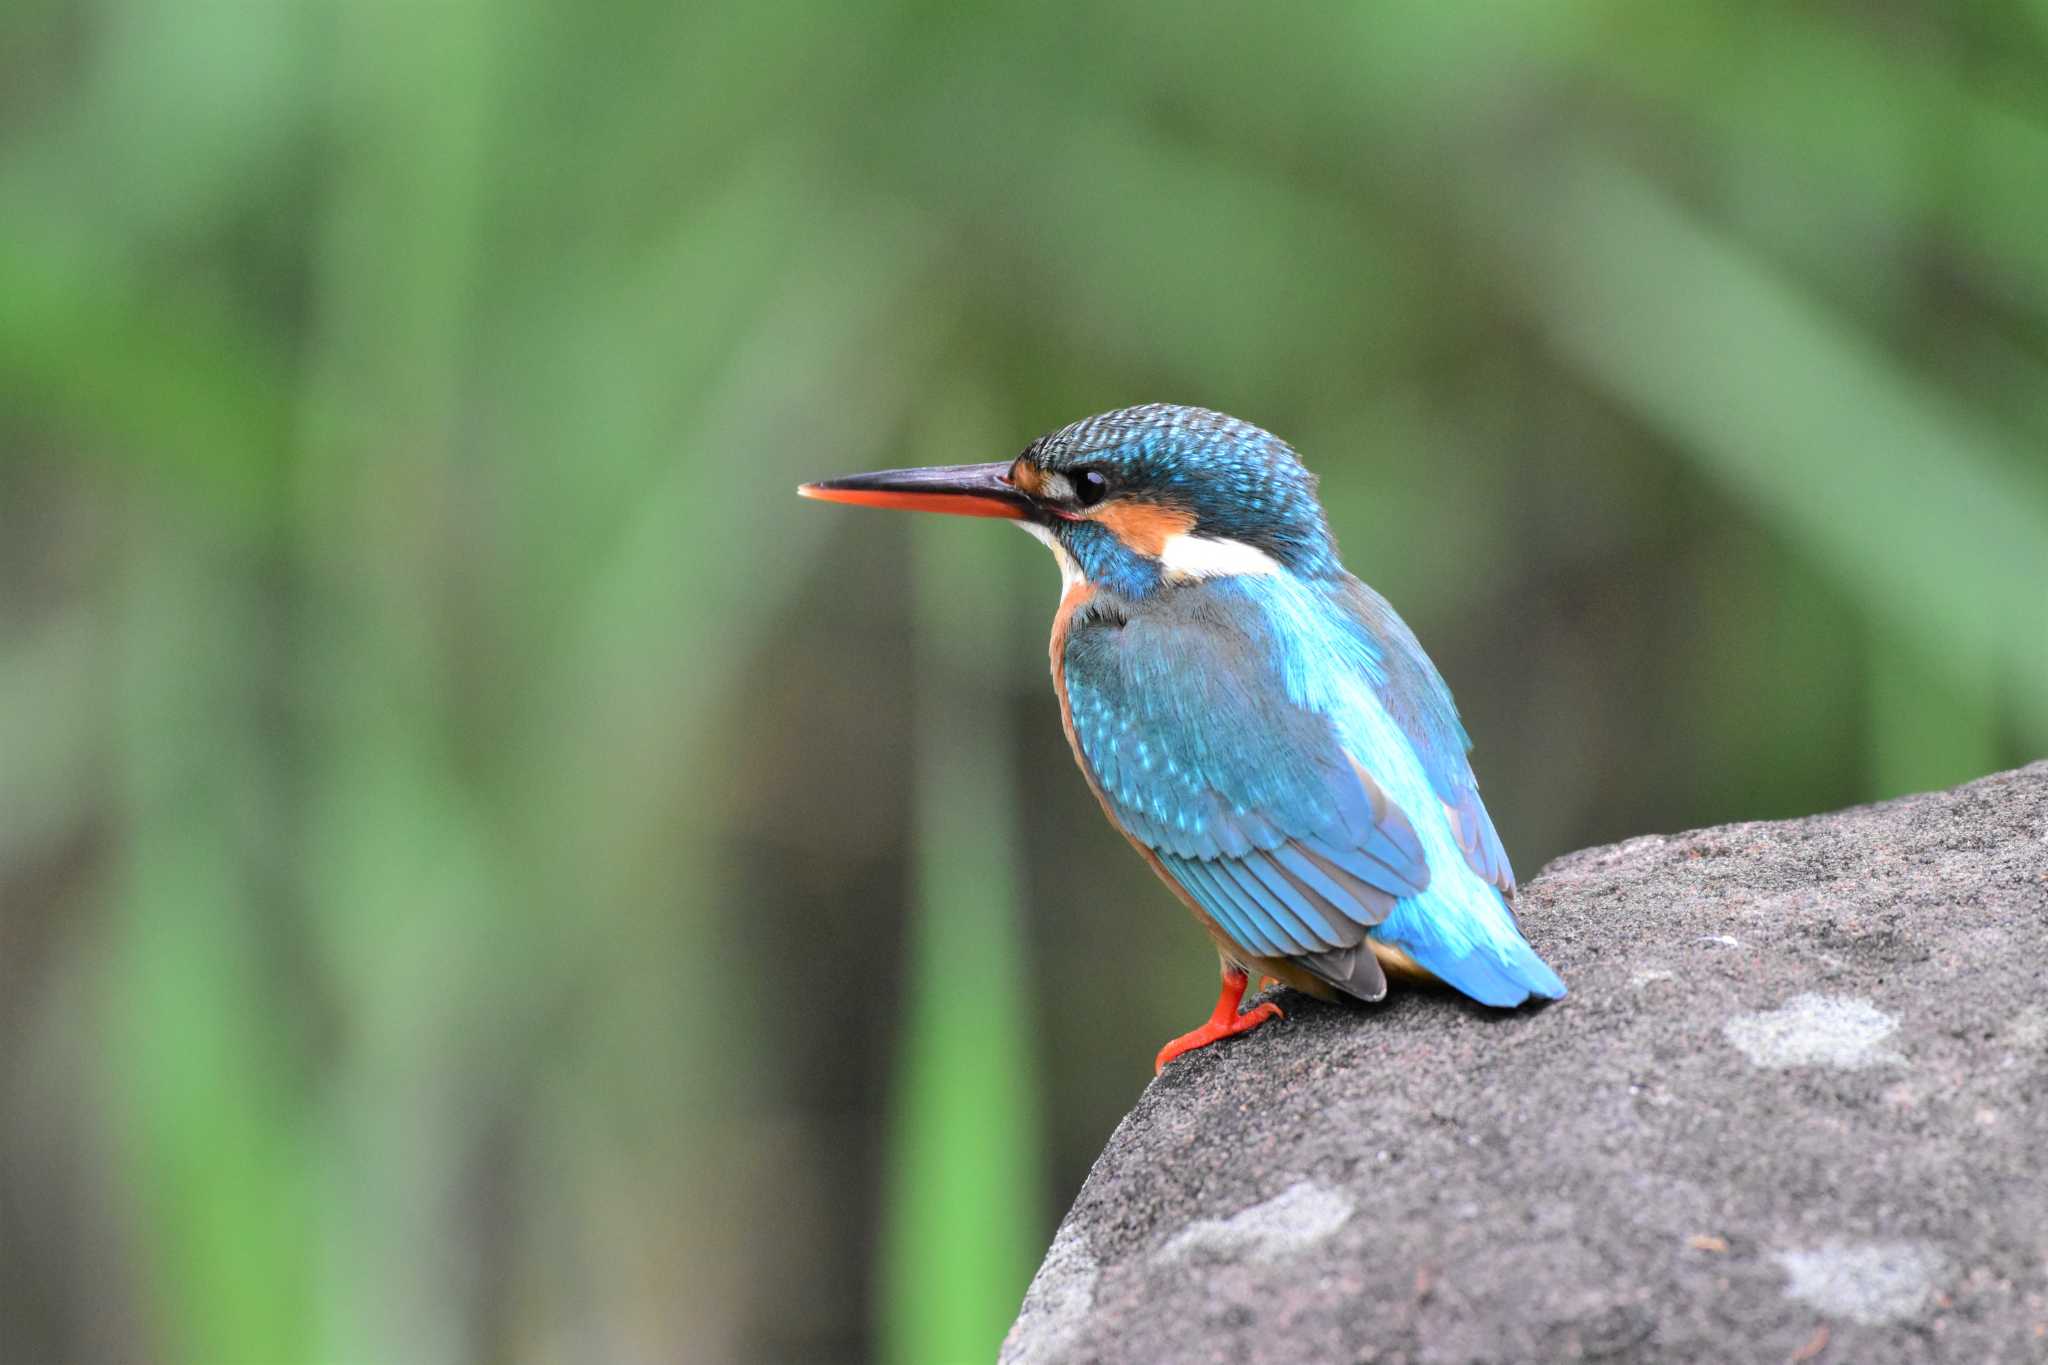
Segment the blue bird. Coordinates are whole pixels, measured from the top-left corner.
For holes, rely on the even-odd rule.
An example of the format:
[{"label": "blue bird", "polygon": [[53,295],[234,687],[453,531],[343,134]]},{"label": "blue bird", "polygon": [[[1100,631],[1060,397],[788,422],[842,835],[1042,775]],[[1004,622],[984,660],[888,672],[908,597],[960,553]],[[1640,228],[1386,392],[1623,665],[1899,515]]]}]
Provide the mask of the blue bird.
[{"label": "blue bird", "polygon": [[1440,981],[1491,1007],[1564,997],[1566,986],[1523,937],[1511,909],[1515,879],[1468,762],[1469,741],[1446,685],[1406,624],[1384,598],[1343,568],[1311,475],[1285,441],[1214,410],[1150,404],[1092,416],[1036,440],[1011,462],[886,471],[803,485],[803,496],[837,502],[1009,518],[1050,547],[1064,579],[1049,652],[1064,727],[1080,768],[1109,818],[1205,927],[1220,955],[1223,988],[1210,1020],[1161,1049],[1156,1070],[1187,1051],[1249,1030],[1281,1013],[1271,1001],[1239,1013],[1252,976],[1269,976],[1315,997],[1380,1000],[1390,974]]}]

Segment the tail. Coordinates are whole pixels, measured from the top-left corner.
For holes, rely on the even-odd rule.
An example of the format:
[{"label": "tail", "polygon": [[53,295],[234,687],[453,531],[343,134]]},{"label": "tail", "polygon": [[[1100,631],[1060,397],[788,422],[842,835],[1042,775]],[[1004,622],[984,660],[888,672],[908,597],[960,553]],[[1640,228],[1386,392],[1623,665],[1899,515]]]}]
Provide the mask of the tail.
[{"label": "tail", "polygon": [[1532,997],[1555,1000],[1567,996],[1565,983],[1520,934],[1503,900],[1488,886],[1494,902],[1487,912],[1461,914],[1443,905],[1433,891],[1401,902],[1373,935],[1403,950],[1424,970],[1469,997],[1486,1005],[1505,1008],[1521,1005]]}]

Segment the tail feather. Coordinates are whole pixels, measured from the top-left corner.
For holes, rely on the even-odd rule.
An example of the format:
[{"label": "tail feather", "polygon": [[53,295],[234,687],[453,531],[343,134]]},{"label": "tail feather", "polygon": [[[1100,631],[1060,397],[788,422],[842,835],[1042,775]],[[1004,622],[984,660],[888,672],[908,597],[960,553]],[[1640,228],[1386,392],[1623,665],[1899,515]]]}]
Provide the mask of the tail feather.
[{"label": "tail feather", "polygon": [[1568,992],[1563,980],[1515,930],[1502,903],[1500,931],[1476,940],[1454,941],[1429,929],[1433,908],[1405,900],[1374,934],[1406,952],[1418,966],[1469,997],[1490,1006],[1506,1008],[1520,1005],[1532,997],[1561,1000]]},{"label": "tail feather", "polygon": [[1503,1008],[1519,1005],[1528,998],[1529,990],[1481,948],[1459,955],[1440,949],[1434,953],[1413,954],[1420,965],[1462,993],[1484,1004]]},{"label": "tail feather", "polygon": [[1367,1002],[1375,1002],[1384,998],[1388,990],[1387,979],[1376,957],[1367,944],[1360,942],[1344,948],[1328,950],[1296,959],[1314,976],[1348,996]]}]

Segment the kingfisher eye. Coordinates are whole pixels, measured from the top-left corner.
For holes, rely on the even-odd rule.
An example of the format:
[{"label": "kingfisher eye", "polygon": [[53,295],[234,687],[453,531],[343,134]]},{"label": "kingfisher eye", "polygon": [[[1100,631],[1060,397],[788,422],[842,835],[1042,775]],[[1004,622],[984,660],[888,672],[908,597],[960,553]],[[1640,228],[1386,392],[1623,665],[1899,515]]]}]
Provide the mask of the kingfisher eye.
[{"label": "kingfisher eye", "polygon": [[1110,481],[1101,470],[1089,468],[1074,471],[1071,478],[1074,499],[1081,506],[1091,506],[1101,501],[1110,490]]}]

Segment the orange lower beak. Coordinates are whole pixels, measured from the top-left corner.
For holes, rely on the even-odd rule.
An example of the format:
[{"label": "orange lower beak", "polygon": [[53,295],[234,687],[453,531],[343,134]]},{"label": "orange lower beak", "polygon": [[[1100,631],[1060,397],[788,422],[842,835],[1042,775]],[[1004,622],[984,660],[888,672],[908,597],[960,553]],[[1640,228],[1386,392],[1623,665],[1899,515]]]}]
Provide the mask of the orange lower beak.
[{"label": "orange lower beak", "polygon": [[1011,466],[1007,462],[883,471],[800,485],[797,492],[806,498],[857,505],[1022,520],[1032,516],[1032,501],[1008,479]]}]

